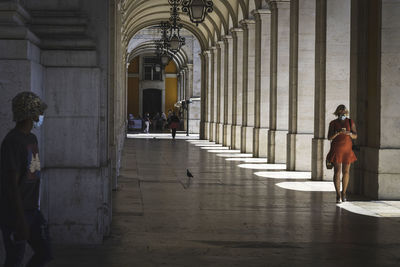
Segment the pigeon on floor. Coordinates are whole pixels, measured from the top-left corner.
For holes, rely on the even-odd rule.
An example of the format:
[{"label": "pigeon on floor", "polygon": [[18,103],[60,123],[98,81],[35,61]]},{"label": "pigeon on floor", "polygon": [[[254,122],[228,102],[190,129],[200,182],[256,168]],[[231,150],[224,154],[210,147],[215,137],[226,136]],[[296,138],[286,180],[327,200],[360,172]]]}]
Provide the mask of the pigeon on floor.
[{"label": "pigeon on floor", "polygon": [[193,178],[193,176],[187,168],[187,175],[189,178]]}]

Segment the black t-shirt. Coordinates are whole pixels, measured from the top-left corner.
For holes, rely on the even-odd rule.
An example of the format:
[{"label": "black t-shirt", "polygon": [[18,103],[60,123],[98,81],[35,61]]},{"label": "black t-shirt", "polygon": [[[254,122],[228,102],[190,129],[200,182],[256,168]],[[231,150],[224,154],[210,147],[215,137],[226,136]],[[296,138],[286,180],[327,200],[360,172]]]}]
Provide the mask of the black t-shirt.
[{"label": "black t-shirt", "polygon": [[0,165],[1,201],[3,212],[10,215],[13,214],[13,198],[9,198],[9,192],[10,184],[8,176],[11,171],[19,173],[19,188],[24,210],[33,210],[39,208],[40,175],[40,164],[37,137],[31,133],[27,134],[23,133],[16,129],[12,129],[4,139],[1,145],[0,160]]}]

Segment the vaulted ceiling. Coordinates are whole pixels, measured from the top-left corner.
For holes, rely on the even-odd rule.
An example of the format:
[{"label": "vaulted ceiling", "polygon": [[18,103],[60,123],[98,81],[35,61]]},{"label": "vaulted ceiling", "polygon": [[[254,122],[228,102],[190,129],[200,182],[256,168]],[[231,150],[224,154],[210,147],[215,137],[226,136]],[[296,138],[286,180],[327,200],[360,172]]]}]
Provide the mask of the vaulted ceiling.
[{"label": "vaulted ceiling", "polygon": [[[213,44],[223,36],[229,34],[229,29],[238,27],[240,20],[251,17],[251,11],[257,8],[261,8],[267,2],[264,0],[213,0],[214,6],[214,11],[206,16],[205,21],[197,26],[193,24],[185,13],[180,12],[180,17],[185,28],[193,33],[200,42],[202,49],[205,49]],[[162,21],[167,21],[170,16],[170,6],[167,0],[126,0],[122,3],[124,11],[124,27],[126,36],[128,41],[139,31],[143,28],[158,24]]]}]

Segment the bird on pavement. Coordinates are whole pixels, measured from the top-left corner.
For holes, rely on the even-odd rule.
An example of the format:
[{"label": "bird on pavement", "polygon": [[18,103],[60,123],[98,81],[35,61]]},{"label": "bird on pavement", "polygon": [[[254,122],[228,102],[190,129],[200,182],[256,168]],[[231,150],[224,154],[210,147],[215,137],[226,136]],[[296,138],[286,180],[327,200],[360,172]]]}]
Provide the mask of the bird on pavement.
[{"label": "bird on pavement", "polygon": [[187,168],[187,175],[189,178],[193,178],[193,176]]}]

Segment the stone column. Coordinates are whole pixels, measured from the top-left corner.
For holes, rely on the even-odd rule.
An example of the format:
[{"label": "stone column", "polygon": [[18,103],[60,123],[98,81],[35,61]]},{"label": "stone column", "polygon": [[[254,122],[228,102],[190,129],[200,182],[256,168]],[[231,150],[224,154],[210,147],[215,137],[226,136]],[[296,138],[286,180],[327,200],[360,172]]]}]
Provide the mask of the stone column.
[{"label": "stone column", "polygon": [[187,86],[185,96],[186,94],[186,99],[189,99],[193,97],[193,64],[187,64]]},{"label": "stone column", "polygon": [[253,140],[254,118],[254,91],[255,53],[255,20],[242,20],[241,24],[243,28],[243,110],[242,116],[243,121],[241,143],[241,151],[247,153],[253,153]]},{"label": "stone column", "polygon": [[215,117],[216,96],[216,92],[215,88],[216,82],[216,62],[215,57],[217,53],[217,51],[216,47],[211,47],[210,50],[210,68],[209,73],[210,77],[209,81],[210,91],[209,96],[210,94],[210,102],[209,107],[210,113],[209,140],[211,141],[215,141],[216,115]]},{"label": "stone column", "polygon": [[[189,71],[187,66],[185,66],[183,70],[183,84],[182,93],[183,95],[182,100],[184,100],[188,99],[188,89],[189,85],[188,78],[189,75],[188,74]],[[187,122],[187,116],[188,114],[186,108],[183,112],[184,128],[186,132],[188,127]]]},{"label": "stone column", "polygon": [[255,83],[254,106],[255,122],[253,146],[253,155],[256,157],[267,157],[267,147],[269,122],[270,94],[270,63],[271,55],[270,57],[271,48],[270,50],[271,38],[271,14],[270,10],[264,9],[260,9],[252,12],[255,18],[255,34],[256,38],[255,43],[255,70],[254,77]]},{"label": "stone column", "polygon": [[354,177],[351,177],[349,187],[351,191],[360,194],[376,199],[387,199],[396,200],[400,199],[400,166],[398,162],[400,155],[400,141],[399,137],[400,123],[399,107],[400,103],[400,79],[398,70],[400,59],[400,41],[399,37],[400,27],[398,16],[400,9],[400,2],[383,0],[381,1],[352,1],[352,51],[351,74],[351,107],[352,119],[357,123],[358,137],[356,142],[361,148],[356,153],[358,159],[354,165]]},{"label": "stone column", "polygon": [[217,72],[217,84],[216,88],[217,92],[217,103],[216,110],[217,122],[215,134],[216,136],[216,143],[222,144],[223,140],[223,133],[224,113],[223,115],[224,107],[224,91],[225,81],[224,77],[225,73],[225,44],[223,41],[219,41],[217,46],[218,50],[218,54],[217,65],[218,65]]},{"label": "stone column", "polygon": [[[4,11],[0,15],[0,26],[9,30],[0,33],[0,120],[0,140],[3,140],[8,131],[12,129],[15,125],[12,114],[11,105],[12,98],[22,91],[31,91],[42,97],[43,84],[42,80],[43,72],[43,67],[40,63],[41,52],[37,45],[40,43],[39,38],[23,24],[30,19],[30,15],[20,4],[9,2],[1,3],[0,11]],[[40,131],[36,132],[39,140],[40,138]]]},{"label": "stone column", "polygon": [[350,70],[350,1],[344,0],[321,0],[316,2],[316,32],[315,75],[315,87],[314,136],[312,143],[312,180],[332,179],[334,171],[325,169],[325,159],[330,147],[330,143],[327,139],[327,131],[329,126],[329,122],[336,118],[332,114],[339,104],[344,104],[348,107],[349,102]]},{"label": "stone column", "polygon": [[224,38],[225,49],[224,72],[224,108],[223,112],[224,116],[223,128],[224,126],[223,135],[223,145],[229,147],[231,146],[231,138],[232,116],[232,96],[233,78],[235,74],[233,72],[233,40],[231,35],[225,35]]},{"label": "stone column", "polygon": [[184,70],[183,74],[184,72],[184,81],[183,94],[183,98],[184,100],[188,99],[189,95],[188,96],[189,92],[189,86],[190,88],[189,81],[189,69],[188,65],[186,66],[185,66]]},{"label": "stone column", "polygon": [[289,132],[287,138],[287,169],[293,171],[311,171],[311,147],[313,135],[313,119],[314,103],[313,99],[314,93],[315,69],[315,0],[292,0],[291,5],[290,38],[290,62],[289,85]]},{"label": "stone column", "polygon": [[[381,12],[381,23],[380,72],[381,73],[380,82],[380,105],[378,104],[380,117],[380,127],[377,129],[372,127],[371,131],[376,131],[376,136],[380,131],[380,143],[378,155],[374,156],[374,160],[379,159],[378,164],[371,168],[371,165],[365,164],[368,169],[378,173],[377,175],[373,174],[367,178],[366,182],[371,186],[366,188],[367,195],[373,196],[377,187],[377,197],[379,199],[400,199],[400,166],[399,162],[400,156],[400,140],[399,136],[400,128],[400,77],[399,73],[400,57],[400,23],[398,15],[400,11],[400,2],[396,1],[382,0]],[[371,148],[366,153],[368,160],[374,149]],[[377,181],[377,186],[376,188],[371,181]],[[370,99],[370,103],[376,99]]]},{"label": "stone column", "polygon": [[233,80],[232,91],[232,124],[231,143],[232,149],[241,149],[241,136],[242,118],[243,100],[242,96],[243,86],[243,29],[239,28],[231,29],[233,40],[233,57],[232,66],[233,64],[232,73]]},{"label": "stone column", "polygon": [[268,161],[271,163],[286,163],[286,155],[287,151],[286,142],[288,130],[288,121],[289,77],[289,50],[290,28],[290,2],[285,0],[279,1],[271,1],[270,6],[272,14],[271,21],[271,77],[270,127],[269,134]]},{"label": "stone column", "polygon": [[210,112],[210,102],[211,98],[210,93],[210,52],[211,51],[207,50],[202,53],[202,61],[204,65],[202,69],[202,78],[203,76],[202,82],[203,86],[201,87],[203,88],[201,97],[203,102],[204,102],[203,107],[202,115],[204,118],[203,134],[203,138],[202,139],[208,140],[209,138],[209,134]]}]

